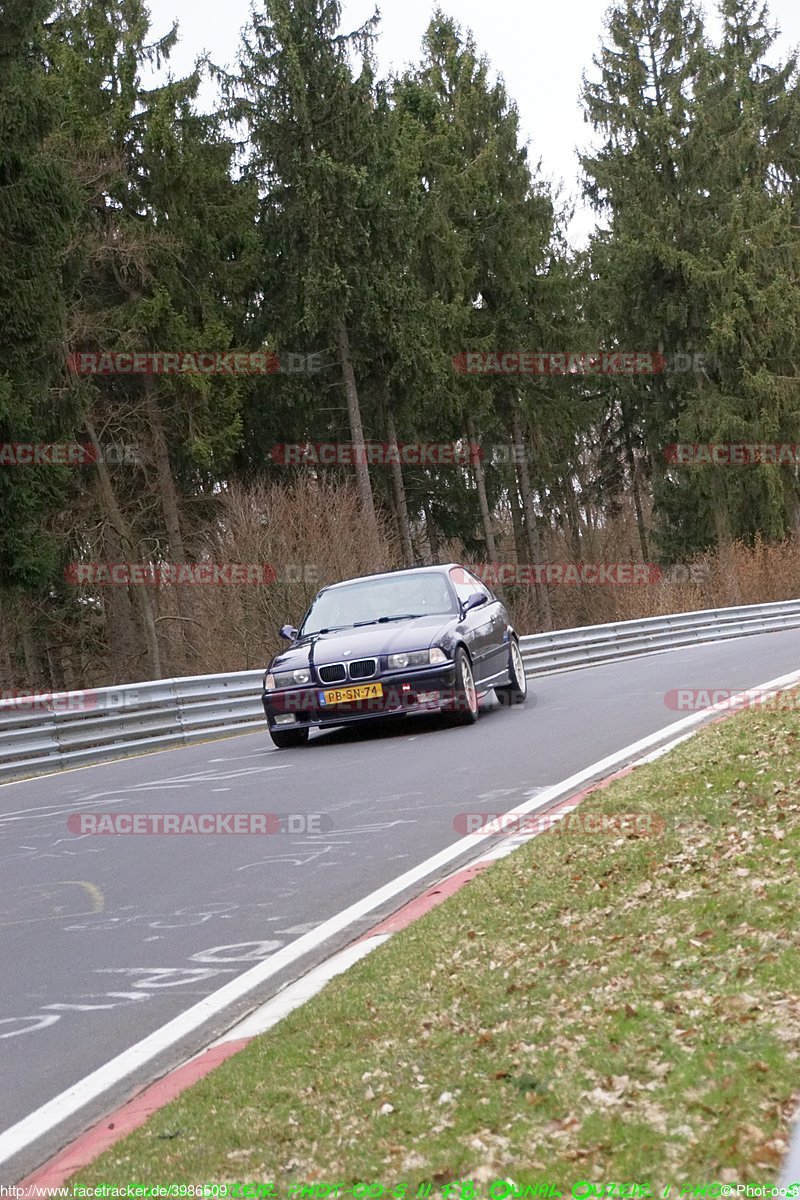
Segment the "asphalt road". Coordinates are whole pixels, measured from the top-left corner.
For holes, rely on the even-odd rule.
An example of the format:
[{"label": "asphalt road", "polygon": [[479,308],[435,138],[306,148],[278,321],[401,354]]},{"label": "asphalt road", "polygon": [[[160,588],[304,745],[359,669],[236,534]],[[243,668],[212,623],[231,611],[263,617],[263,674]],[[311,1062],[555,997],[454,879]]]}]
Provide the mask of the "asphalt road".
[{"label": "asphalt road", "polygon": [[[678,687],[745,689],[800,667],[800,631],[782,631],[687,648],[532,680],[528,705],[508,710],[490,704],[474,727],[446,728],[434,717],[315,735],[304,750],[276,752],[266,730],[0,787],[0,1077],[0,1130],[7,1128],[196,1002],[352,903],[462,837],[458,814],[502,811],[685,715],[666,706],[664,694]],[[242,835],[83,835],[73,832],[77,813],[259,813],[292,814],[295,825],[322,815],[324,830]],[[179,1054],[176,1062],[290,980],[291,974],[276,979]],[[53,1140],[37,1148],[27,1170],[58,1146]],[[60,1143],[82,1125],[60,1131]],[[84,1112],[84,1125],[104,1109]],[[339,947],[327,946],[317,960]]]}]

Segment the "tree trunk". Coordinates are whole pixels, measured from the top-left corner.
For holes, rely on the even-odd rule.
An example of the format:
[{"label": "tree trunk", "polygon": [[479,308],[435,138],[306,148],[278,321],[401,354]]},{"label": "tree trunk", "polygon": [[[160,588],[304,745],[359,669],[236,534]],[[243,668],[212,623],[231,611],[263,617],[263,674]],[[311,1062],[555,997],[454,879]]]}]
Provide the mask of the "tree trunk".
[{"label": "tree trunk", "polygon": [[643,562],[649,562],[649,551],[643,515],[640,490],[638,465],[635,458],[628,428],[624,422],[624,438],[627,463],[631,479],[632,492],[639,538]]},{"label": "tree trunk", "polygon": [[520,497],[516,475],[512,469],[508,487],[509,501],[512,519],[516,556],[519,563],[523,564],[530,563],[530,554],[527,540],[522,502]]},{"label": "tree trunk", "polygon": [[[126,683],[140,664],[141,648],[130,597],[128,589],[117,587],[102,588],[100,593],[106,628],[106,635],[109,646],[113,647],[113,655],[107,656],[110,674],[109,684]],[[124,557],[121,543],[114,527],[109,522],[104,530],[102,542],[108,561],[121,561]],[[101,509],[105,508],[98,479],[96,487]]]},{"label": "tree trunk", "polygon": [[[477,488],[479,505],[488,561],[494,564],[498,562],[496,545],[485,485],[485,479],[482,462],[479,456],[475,455],[472,462]],[[476,445],[477,441],[472,415],[467,415],[467,435],[470,445]]]},{"label": "tree trunk", "polygon": [[410,526],[401,464],[399,460],[399,455],[395,422],[387,396],[386,423],[389,442],[390,466],[396,512],[404,560],[406,565],[410,567],[415,565],[415,557],[412,544]]},{"label": "tree trunk", "polygon": [[64,680],[58,657],[51,644],[48,643],[45,648],[48,665],[49,683],[50,689],[54,692],[58,692],[72,689]]},{"label": "tree trunk", "polygon": [[[516,402],[512,402],[512,421],[511,442],[522,495],[525,524],[531,561],[537,565],[542,564],[543,558],[536,514],[533,504],[533,493],[520,414]],[[545,632],[553,629],[552,613],[547,585],[544,580],[540,583],[535,583],[535,591],[541,627]]]},{"label": "tree trunk", "polygon": [[[152,376],[144,376],[143,380],[147,417],[151,432],[158,487],[169,545],[171,561],[186,564],[187,558],[182,530],[178,492],[173,478],[163,417],[155,392],[155,386]],[[190,589],[175,585],[175,600],[180,620],[172,623],[172,629],[177,624],[183,649],[183,669],[192,675],[202,666],[203,653],[197,637],[196,607]]]},{"label": "tree trunk", "polygon": [[[95,462],[99,492],[107,519],[119,538],[121,547],[129,562],[138,561],[133,534],[124,517],[117,501],[92,422],[87,417],[86,428],[95,450]],[[160,650],[157,637],[152,603],[145,585],[131,587],[135,605],[138,610],[145,642],[149,674],[155,679],[163,678]]]},{"label": "tree trunk", "polygon": [[377,523],[368,465],[366,458],[362,421],[354,371],[350,355],[350,347],[348,331],[342,319],[337,324],[337,343],[339,362],[346,394],[351,437],[354,445],[355,467],[357,488],[360,504],[368,523],[377,531]]},{"label": "tree trunk", "polygon": [[61,676],[64,681],[65,689],[69,691],[77,690],[86,685],[76,670],[72,648],[68,645],[63,645],[59,650],[54,652],[57,658]]},{"label": "tree trunk", "polygon": [[430,502],[426,497],[423,501],[423,506],[425,517],[426,532],[429,545],[431,559],[435,563],[440,562],[440,544],[432,515]]},{"label": "tree trunk", "polygon": [[712,492],[713,514],[715,537],[718,550],[722,550],[730,544],[731,540],[729,512],[723,485],[717,483]]},{"label": "tree trunk", "polygon": [[34,629],[34,625],[31,615],[31,607],[29,603],[23,603],[18,609],[20,634],[25,665],[25,673],[26,687],[32,690],[41,690],[45,682],[45,672],[40,653],[39,642]]},{"label": "tree trunk", "polygon": [[0,589],[0,697],[4,688],[11,688],[15,682],[16,676],[11,655],[12,643],[7,604],[5,606],[3,600],[7,600],[9,593],[3,589]]},{"label": "tree trunk", "polygon": [[562,482],[565,499],[565,511],[570,532],[571,547],[574,560],[578,563],[582,558],[584,553],[582,544],[580,515],[577,502],[573,480],[571,475],[564,475]]},{"label": "tree trunk", "polygon": [[722,565],[725,578],[726,603],[731,606],[739,606],[742,602],[741,591],[731,536],[729,516],[723,484],[718,484],[713,493],[713,511],[716,540],[716,562],[718,566]]}]

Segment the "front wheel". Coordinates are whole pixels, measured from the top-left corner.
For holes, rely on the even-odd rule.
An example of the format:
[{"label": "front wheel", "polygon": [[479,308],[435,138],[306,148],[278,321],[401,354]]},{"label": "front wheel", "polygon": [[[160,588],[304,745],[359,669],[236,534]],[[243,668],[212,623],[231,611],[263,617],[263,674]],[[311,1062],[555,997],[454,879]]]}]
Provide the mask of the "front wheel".
[{"label": "front wheel", "polygon": [[527,694],[527,680],[519,644],[517,638],[512,638],[509,647],[509,672],[510,684],[495,688],[498,700],[502,706],[520,705],[524,704]]},{"label": "front wheel", "polygon": [[275,729],[269,728],[270,736],[275,746],[280,749],[288,749],[300,747],[307,743],[309,734],[309,730],[306,726],[302,728]]},{"label": "front wheel", "polygon": [[453,724],[466,725],[475,723],[478,718],[478,697],[471,665],[469,658],[464,649],[459,647],[456,652],[455,659],[455,694],[453,706],[451,710],[451,720]]}]

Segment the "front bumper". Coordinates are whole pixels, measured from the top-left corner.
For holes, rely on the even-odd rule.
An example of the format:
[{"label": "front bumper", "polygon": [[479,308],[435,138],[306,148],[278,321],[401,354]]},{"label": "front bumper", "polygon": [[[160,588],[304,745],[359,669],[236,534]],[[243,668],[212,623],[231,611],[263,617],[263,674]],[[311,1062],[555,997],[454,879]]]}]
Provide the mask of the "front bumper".
[{"label": "front bumper", "polygon": [[262,692],[262,703],[270,728],[293,728],[342,725],[358,721],[450,709],[458,702],[455,693],[455,668],[452,662],[407,672],[399,671],[375,676],[367,680],[350,682],[347,686],[380,683],[383,689],[382,697],[336,704],[321,704],[319,694],[336,686],[322,684]]}]

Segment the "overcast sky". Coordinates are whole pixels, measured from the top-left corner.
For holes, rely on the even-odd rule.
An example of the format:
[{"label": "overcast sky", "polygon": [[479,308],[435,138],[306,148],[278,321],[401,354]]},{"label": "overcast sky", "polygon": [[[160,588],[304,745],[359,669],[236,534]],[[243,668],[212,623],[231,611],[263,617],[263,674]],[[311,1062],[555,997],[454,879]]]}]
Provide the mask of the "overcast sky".
[{"label": "overcast sky", "polygon": [[[606,0],[441,0],[439,6],[474,34],[477,47],[504,78],[509,93],[519,107],[523,137],[528,140],[531,162],[541,161],[544,176],[563,187],[563,196],[574,199],[579,209],[570,231],[574,242],[583,241],[593,224],[592,215],[581,207],[576,147],[586,148],[589,135],[579,101],[582,72],[591,70],[592,57],[601,45]],[[205,50],[218,65],[234,65],[241,28],[247,23],[252,0],[149,0],[154,35],[164,33],[175,19],[179,23],[180,41],[169,64],[174,75],[184,74]],[[421,39],[435,5],[433,0],[384,0],[379,6],[381,19],[377,58],[382,75],[419,60]],[[768,11],[781,31],[777,46],[778,58],[800,43],[800,3],[796,0],[771,0]],[[374,0],[342,0],[343,30],[354,28],[370,16],[375,8]]]}]

